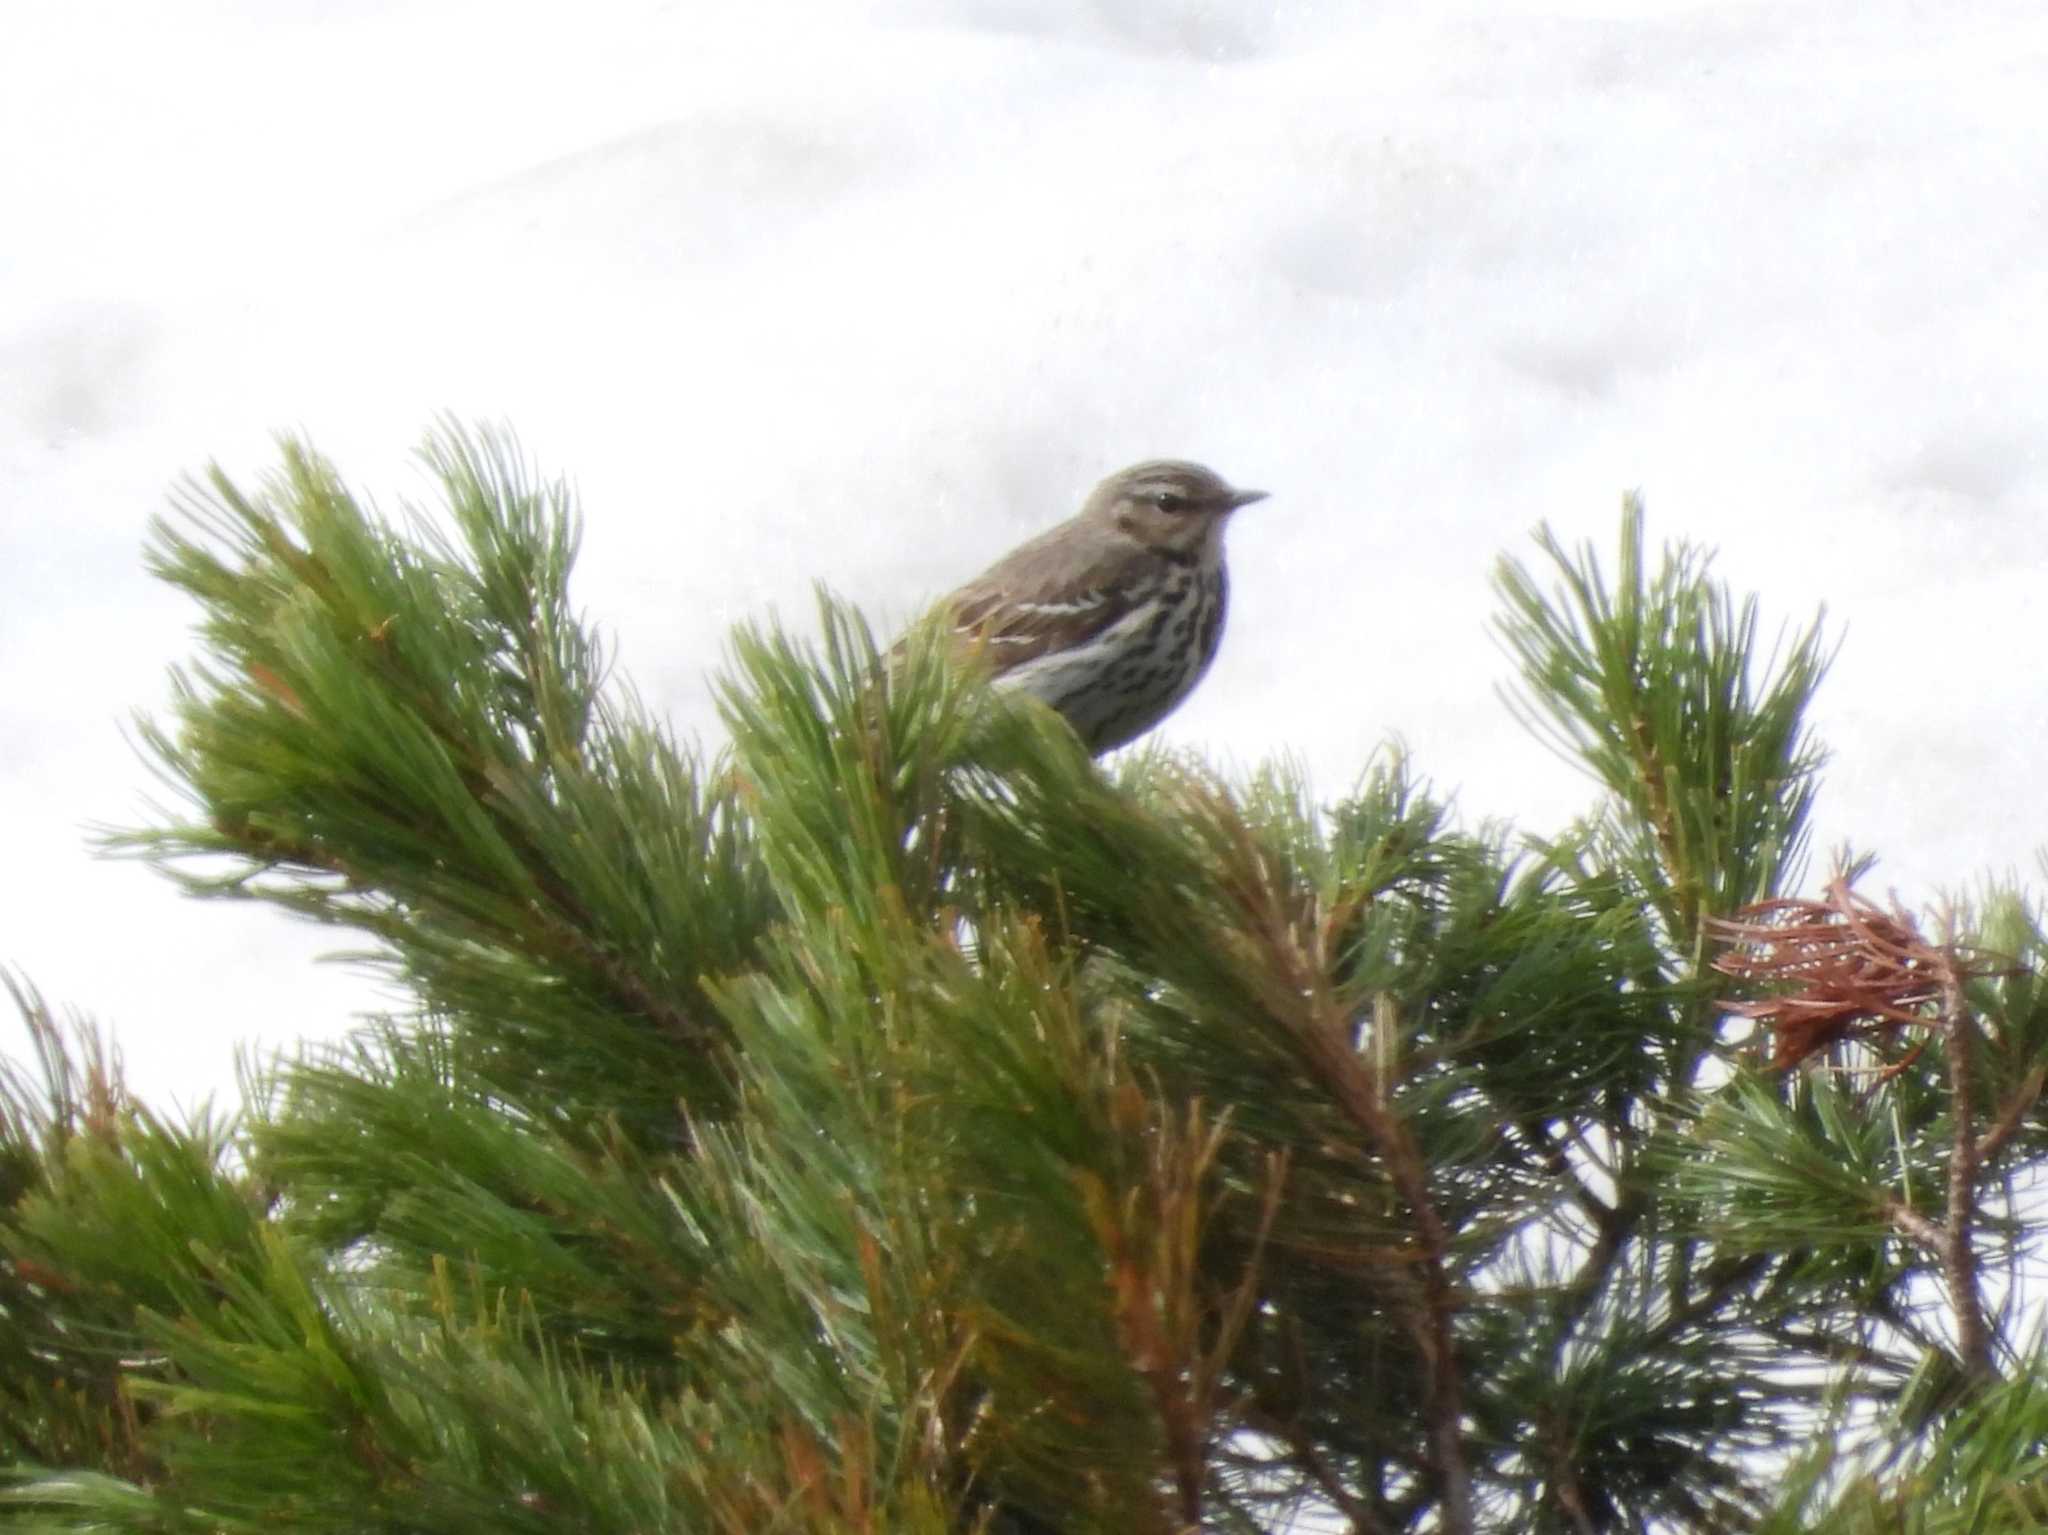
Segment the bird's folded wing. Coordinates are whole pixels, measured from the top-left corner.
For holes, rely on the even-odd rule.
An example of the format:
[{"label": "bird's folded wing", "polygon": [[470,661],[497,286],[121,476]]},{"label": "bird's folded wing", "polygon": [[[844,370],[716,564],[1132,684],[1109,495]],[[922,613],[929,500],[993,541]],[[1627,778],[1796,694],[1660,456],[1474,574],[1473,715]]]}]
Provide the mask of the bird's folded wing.
[{"label": "bird's folded wing", "polygon": [[947,603],[955,632],[971,643],[985,648],[986,658],[998,674],[1061,649],[1083,648],[1133,610],[1135,594],[1124,584],[1018,590],[983,579],[959,591]]}]

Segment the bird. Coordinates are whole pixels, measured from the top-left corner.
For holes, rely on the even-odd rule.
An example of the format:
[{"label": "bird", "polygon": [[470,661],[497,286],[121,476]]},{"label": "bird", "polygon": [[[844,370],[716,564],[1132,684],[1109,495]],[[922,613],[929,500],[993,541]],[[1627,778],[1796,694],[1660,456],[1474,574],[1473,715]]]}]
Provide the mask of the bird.
[{"label": "bird", "polygon": [[1268,493],[1238,488],[1197,462],[1157,458],[1110,474],[1091,492],[1078,514],[1011,551],[939,603],[954,633],[990,665],[994,687],[1032,695],[1065,717],[1092,756],[1119,748],[1156,726],[1188,696],[1214,660],[1224,627],[1228,592],[1223,536],[1232,515]]}]

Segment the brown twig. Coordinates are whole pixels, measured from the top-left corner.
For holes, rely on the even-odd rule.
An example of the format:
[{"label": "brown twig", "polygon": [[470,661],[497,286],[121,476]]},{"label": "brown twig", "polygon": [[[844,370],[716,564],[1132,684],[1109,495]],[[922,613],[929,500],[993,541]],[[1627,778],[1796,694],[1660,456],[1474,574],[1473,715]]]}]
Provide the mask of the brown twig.
[{"label": "brown twig", "polygon": [[1179,1121],[1126,1082],[1116,1101],[1119,1118],[1149,1145],[1149,1161],[1142,1178],[1119,1198],[1094,1174],[1079,1175],[1079,1190],[1107,1262],[1113,1318],[1126,1359],[1151,1396],[1170,1465],[1176,1500],[1174,1530],[1199,1531],[1219,1416],[1218,1399],[1242,1330],[1257,1309],[1265,1248],[1280,1210],[1288,1159],[1276,1153],[1266,1161],[1265,1195],[1239,1283],[1222,1295],[1207,1292],[1202,1261],[1203,1230],[1217,1195],[1206,1187],[1228,1130],[1228,1115],[1209,1117],[1198,1099]]},{"label": "brown twig", "polygon": [[1620,1217],[1616,1207],[1609,1204],[1587,1185],[1561,1145],[1542,1122],[1531,1117],[1525,1117],[1515,1122],[1514,1129],[1532,1145],[1547,1173],[1564,1185],[1569,1196],[1599,1234],[1605,1236],[1614,1231]]},{"label": "brown twig", "polygon": [[1680,1304],[1675,1304],[1665,1319],[1646,1335],[1643,1346],[1647,1353],[1663,1348],[1687,1328],[1702,1319],[1714,1316],[1729,1298],[1746,1289],[1771,1259],[1765,1253],[1745,1253],[1710,1262],[1707,1267],[1705,1291]]},{"label": "brown twig", "polygon": [[2028,1072],[1993,1122],[1977,1140],[1975,1156],[1980,1168],[1990,1162],[2025,1122],[2028,1113],[2038,1101],[2048,1081],[2048,1064],[2041,1064]]},{"label": "brown twig", "polygon": [[1225,887],[1237,904],[1252,943],[1271,1015],[1289,1032],[1345,1117],[1364,1133],[1410,1215],[1419,1294],[1409,1308],[1409,1325],[1424,1364],[1423,1415],[1444,1535],[1466,1535],[1473,1527],[1472,1483],[1463,1440],[1462,1388],[1453,1340],[1458,1298],[1452,1282],[1451,1239],[1430,1190],[1427,1166],[1402,1117],[1390,1103],[1398,1025],[1390,996],[1375,998],[1369,1060],[1355,1043],[1356,1005],[1335,984],[1336,958],[1325,945],[1339,926],[1278,867],[1225,798],[1200,794],[1229,872]]},{"label": "brown twig", "polygon": [[1569,1450],[1561,1450],[1554,1461],[1550,1484],[1559,1506],[1568,1517],[1573,1529],[1581,1535],[1598,1535],[1599,1527],[1592,1515]]},{"label": "brown twig", "polygon": [[1246,1414],[1242,1423],[1253,1432],[1270,1437],[1286,1448],[1289,1458],[1313,1480],[1319,1492],[1347,1518],[1353,1531],[1366,1535],[1392,1535],[1393,1528],[1372,1505],[1350,1489],[1311,1436],[1304,1434],[1295,1419],[1254,1412]]},{"label": "brown twig", "polygon": [[1956,1314],[1958,1348],[1967,1369],[1981,1380],[1997,1375],[1980,1289],[1978,1259],[1971,1237],[1976,1215],[1976,1185],[1980,1163],[1974,1126],[1976,1026],[1956,981],[1944,990],[1941,1015],[1950,1072],[1954,1145],[1950,1160],[1942,1264]]},{"label": "brown twig", "polygon": [[1763,1325],[1759,1330],[1766,1337],[1789,1348],[1842,1364],[1859,1366],[1871,1375],[1890,1375],[1895,1381],[1888,1393],[1866,1393],[1896,1395],[1913,1372],[1910,1364],[1870,1344],[1857,1339],[1801,1330],[1782,1323]]},{"label": "brown twig", "polygon": [[1939,1257],[1945,1249],[1947,1236],[1943,1223],[1926,1216],[1902,1201],[1887,1195],[1883,1200],[1881,1208],[1884,1215],[1901,1233],[1932,1256]]},{"label": "brown twig", "polygon": [[1458,1306],[1449,1275],[1450,1238],[1429,1191],[1425,1165],[1403,1121],[1385,1104],[1380,1078],[1350,1046],[1348,1024],[1333,1019],[1308,1042],[1342,1110],[1369,1135],[1414,1223],[1422,1294],[1411,1323],[1425,1366],[1424,1410],[1435,1469],[1442,1481],[1443,1531],[1464,1532],[1473,1528],[1470,1478],[1463,1447],[1461,1385],[1454,1352],[1453,1322]]},{"label": "brown twig", "polygon": [[[1985,1379],[1995,1374],[1989,1329],[1983,1311],[1977,1258],[1970,1237],[1975,1211],[1976,1157],[1967,1122],[1959,1112],[1967,1105],[1959,1095],[1956,1104],[1958,1122],[1956,1148],[1951,1157],[1944,1220],[1937,1221],[1892,1196],[1884,1197],[1881,1212],[1898,1231],[1940,1263],[1955,1315],[1958,1353],[1968,1371]],[[1952,1055],[1952,1070],[1958,1078],[1968,1076],[1967,1068],[1955,1068]]]}]

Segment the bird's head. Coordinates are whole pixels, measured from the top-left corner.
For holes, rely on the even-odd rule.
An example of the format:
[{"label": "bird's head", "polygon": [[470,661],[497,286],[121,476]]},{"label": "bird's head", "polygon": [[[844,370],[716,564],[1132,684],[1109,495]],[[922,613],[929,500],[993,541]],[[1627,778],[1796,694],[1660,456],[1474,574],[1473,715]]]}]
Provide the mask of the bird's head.
[{"label": "bird's head", "polygon": [[1110,525],[1145,546],[1172,553],[1195,554],[1218,547],[1223,526],[1233,511],[1264,498],[1267,492],[1234,488],[1216,473],[1200,465],[1180,460],[1153,460],[1134,465],[1108,477],[1092,492],[1082,515]]}]

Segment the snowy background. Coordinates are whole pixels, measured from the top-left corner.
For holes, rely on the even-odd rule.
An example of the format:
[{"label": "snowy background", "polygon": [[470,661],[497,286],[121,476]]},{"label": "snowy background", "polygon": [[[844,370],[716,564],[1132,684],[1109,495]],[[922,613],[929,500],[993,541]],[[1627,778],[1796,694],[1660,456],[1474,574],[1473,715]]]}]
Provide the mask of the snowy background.
[{"label": "snowy background", "polygon": [[2034,852],[2048,841],[2042,591],[2048,549],[2048,7],[1990,0],[1434,6],[1315,0],[753,0],[743,5],[412,0],[8,0],[0,95],[0,961],[116,1029],[135,1082],[165,1105],[227,1088],[236,1044],[332,1035],[378,997],[358,976],[310,961],[336,940],[257,911],[188,902],[144,869],[90,856],[87,825],[140,819],[152,779],[122,737],[130,711],[163,704],[165,666],[190,652],[189,609],[141,575],[139,542],[172,479],[215,458],[240,475],[267,465],[274,431],[300,428],[385,507],[427,488],[407,454],[436,412],[509,422],[544,468],[576,480],[589,518],[579,597],[643,692],[689,735],[716,737],[707,679],[733,621],[775,610],[801,622],[820,578],[892,624],[1073,507],[1101,474],[1147,455],[1192,456],[1274,495],[1235,525],[1233,625],[1214,673],[1165,733],[1239,765],[1288,751],[1334,796],[1392,735],[1464,810],[1554,830],[1591,791],[1516,729],[1494,693],[1508,666],[1488,634],[1490,568],[1541,520],[1611,551],[1623,490],[1646,494],[1653,537],[1703,541],[1774,626],[1826,605],[1845,646],[1815,720],[1834,751],[1817,832],[1882,854],[1875,882],[1917,902],[2002,870],[2042,883]]}]

